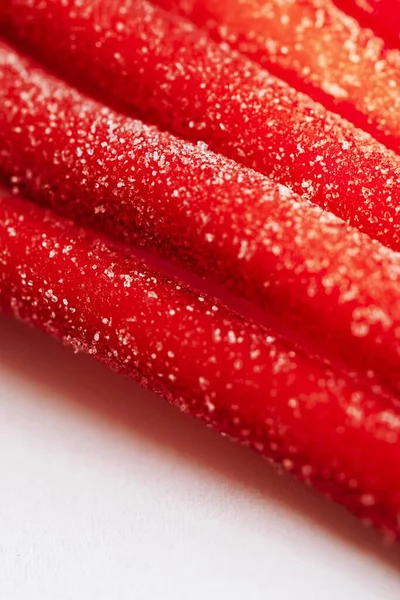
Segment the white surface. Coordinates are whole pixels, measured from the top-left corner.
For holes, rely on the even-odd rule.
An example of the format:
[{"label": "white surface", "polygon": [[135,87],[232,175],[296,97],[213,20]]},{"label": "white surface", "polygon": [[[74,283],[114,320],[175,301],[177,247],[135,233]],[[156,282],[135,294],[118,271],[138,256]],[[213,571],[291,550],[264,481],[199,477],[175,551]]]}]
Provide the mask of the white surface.
[{"label": "white surface", "polygon": [[0,600],[194,600],[253,599],[292,600],[400,600],[400,548],[383,548],[374,532],[367,532],[342,510],[323,501],[290,480],[276,477],[259,457],[232,444],[168,406],[164,402],[82,356],[76,356],[49,339],[0,316]]}]

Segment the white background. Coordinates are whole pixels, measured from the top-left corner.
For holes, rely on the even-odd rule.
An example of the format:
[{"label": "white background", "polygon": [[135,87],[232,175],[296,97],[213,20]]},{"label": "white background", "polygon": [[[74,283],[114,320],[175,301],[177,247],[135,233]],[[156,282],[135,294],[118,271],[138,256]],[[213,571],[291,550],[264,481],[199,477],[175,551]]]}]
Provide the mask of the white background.
[{"label": "white background", "polygon": [[76,356],[53,341],[6,318],[0,318],[0,600],[181,600],[254,600],[400,600],[400,547],[383,548],[377,535],[362,528],[352,517],[286,478],[277,477],[257,455],[236,446],[166,405],[162,400],[138,389],[135,385],[82,356]]}]

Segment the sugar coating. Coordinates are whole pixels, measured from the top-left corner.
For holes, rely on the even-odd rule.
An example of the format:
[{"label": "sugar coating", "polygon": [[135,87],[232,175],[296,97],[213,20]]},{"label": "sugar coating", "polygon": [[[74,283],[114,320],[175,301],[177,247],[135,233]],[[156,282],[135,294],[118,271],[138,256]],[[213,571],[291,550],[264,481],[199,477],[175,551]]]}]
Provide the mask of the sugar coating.
[{"label": "sugar coating", "polygon": [[[389,151],[368,135],[229,48],[226,44],[214,43],[186,20],[154,6],[145,0],[59,0],[18,0],[4,3],[3,33],[21,43],[59,73],[122,110],[133,112],[185,138],[204,141],[209,147],[273,178],[396,250],[400,250],[400,157]],[[354,38],[342,40],[341,19],[331,22],[342,44],[332,34],[328,45],[329,22],[324,16],[318,21],[313,2],[263,2],[264,12],[273,5],[282,17],[295,18],[299,11],[310,9],[311,17],[300,28],[281,25],[288,33],[299,30],[293,43],[312,65],[321,61],[318,72],[326,78],[317,85],[333,90],[345,84],[334,77],[356,77],[335,52],[338,43],[347,61],[350,53],[355,56],[353,66],[356,73],[363,70],[358,61],[360,54],[370,56],[368,64],[378,71],[373,78],[367,73],[367,82],[357,80],[352,87],[371,109],[368,118],[374,119],[374,105],[387,125],[398,132],[399,110],[398,66],[387,85],[375,89],[373,82],[391,76],[392,72],[386,62],[379,62],[375,40],[366,46]],[[258,4],[237,2],[237,10],[231,10],[231,2],[211,2],[210,6],[229,9],[230,18],[234,19]],[[293,51],[282,54],[278,47],[277,53],[283,62],[294,60]],[[325,59],[321,48],[325,43],[333,52]],[[356,25],[346,20],[351,31]],[[319,45],[314,49],[315,38]]]},{"label": "sugar coating", "polygon": [[[346,13],[357,0],[335,0],[343,9],[338,8],[332,0],[228,0],[156,0],[162,7],[174,9],[192,19],[199,25],[209,30],[216,39],[225,41],[293,85],[360,126],[397,151],[400,151],[400,50],[395,48],[387,48],[383,40]],[[358,0],[364,4],[380,6],[378,10],[381,17],[385,15],[399,35],[400,5],[399,0]]]},{"label": "sugar coating", "polygon": [[108,243],[73,224],[16,197],[1,197],[0,205],[0,309],[56,337],[79,352],[84,352],[160,394],[183,411],[194,416],[278,463],[285,470],[347,507],[364,520],[368,520],[394,538],[400,537],[400,482],[396,475],[400,457],[400,412],[388,406],[386,400],[357,385],[348,376],[333,371],[269,331],[248,323],[203,296],[199,296],[152,270],[135,257],[115,251]]},{"label": "sugar coating", "polygon": [[3,43],[0,48],[0,169],[14,191],[75,218],[129,244],[139,244],[155,248],[164,256],[178,261],[188,269],[224,284],[235,294],[249,300],[309,341],[316,342],[322,354],[332,354],[367,372],[374,371],[386,383],[400,390],[400,255],[372,241],[331,214],[300,199],[286,188],[221,156],[211,153],[203,144],[193,145],[117,113],[85,97],[64,83],[50,76]]}]

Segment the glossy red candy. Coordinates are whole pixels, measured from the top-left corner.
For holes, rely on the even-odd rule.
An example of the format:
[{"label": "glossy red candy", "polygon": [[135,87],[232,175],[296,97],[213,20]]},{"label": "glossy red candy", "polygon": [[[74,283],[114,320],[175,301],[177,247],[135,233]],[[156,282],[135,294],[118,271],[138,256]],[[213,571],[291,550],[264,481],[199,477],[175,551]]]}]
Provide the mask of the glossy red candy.
[{"label": "glossy red candy", "polygon": [[[400,50],[386,48],[384,41],[368,29],[362,27],[359,22],[338,8],[337,3],[347,12],[357,0],[253,0],[156,0],[161,6],[178,11],[209,31],[218,40],[225,40],[231,45],[301,90],[309,94],[328,108],[338,112],[397,151],[400,151]],[[397,10],[389,17],[393,27],[399,32],[400,14],[400,0],[358,0],[360,4],[380,5],[379,16],[388,18],[388,12],[383,10],[383,5],[397,5]]]},{"label": "glossy red candy", "polygon": [[[144,0],[17,0],[3,3],[2,32],[26,47],[61,74],[122,109],[134,112],[183,137],[207,142],[211,148],[272,177],[394,249],[400,250],[400,158],[383,147],[371,137],[292,88],[227,47],[216,44],[185,20],[168,13]],[[400,96],[397,84],[398,71],[387,83],[391,70],[374,60],[370,63],[376,77],[382,77],[384,82],[379,89],[374,87],[374,102],[381,106],[387,123],[398,129],[398,109]],[[352,71],[347,71],[334,53],[321,69],[332,87],[336,71],[353,78]],[[367,82],[355,82],[358,95],[371,103],[370,92],[374,79],[368,70]],[[312,67],[320,53],[314,46],[313,20],[305,35],[314,49],[303,54]],[[284,2],[276,5],[294,7],[295,14],[310,3]],[[239,17],[245,8],[232,11],[230,2],[221,4],[233,15]],[[358,59],[359,47],[354,43],[354,55]]]},{"label": "glossy red candy", "polygon": [[220,431],[276,461],[286,470],[346,506],[357,515],[381,528],[393,537],[399,537],[400,481],[396,475],[400,458],[400,408],[392,408],[392,403],[353,383],[347,375],[334,373],[275,335],[248,324],[202,296],[196,295],[148,268],[137,258],[116,252],[105,242],[73,224],[17,198],[0,198],[0,309],[58,338],[75,349],[86,353],[162,395],[185,412],[202,419]]},{"label": "glossy red candy", "polygon": [[224,284],[235,294],[248,300],[279,321],[279,326],[318,348],[320,353],[345,360],[365,371],[375,370],[382,380],[400,390],[400,256],[349,227],[331,214],[297,198],[287,189],[200,146],[195,146],[121,115],[83,96],[63,82],[51,77],[4,44],[0,49],[0,170],[15,191],[91,225],[122,241],[154,248],[165,257],[172,258],[188,269]]}]

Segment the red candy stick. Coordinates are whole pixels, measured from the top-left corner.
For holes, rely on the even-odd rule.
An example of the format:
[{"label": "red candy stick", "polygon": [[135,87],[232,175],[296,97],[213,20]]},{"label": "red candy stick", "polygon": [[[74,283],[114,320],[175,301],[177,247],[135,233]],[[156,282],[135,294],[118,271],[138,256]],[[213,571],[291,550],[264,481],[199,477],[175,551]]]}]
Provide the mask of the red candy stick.
[{"label": "red candy stick", "polygon": [[292,193],[255,172],[208,151],[202,145],[197,147],[116,113],[84,97],[3,45],[0,52],[0,168],[15,191],[88,223],[123,241],[154,247],[165,257],[177,260],[185,267],[224,284],[235,294],[249,300],[302,338],[317,345],[321,352],[342,358],[364,370],[373,369],[387,382],[400,390],[400,256],[372,241],[330,214],[306,202],[300,202]]},{"label": "red candy stick", "polygon": [[237,54],[214,43],[184,20],[173,16],[143,0],[76,0],[44,2],[40,0],[16,0],[10,9],[9,22],[2,27],[6,34],[21,40],[35,53],[65,76],[97,92],[107,101],[112,101],[127,110],[141,111],[142,116],[184,137],[204,140],[214,149],[283,183],[393,248],[400,250],[400,159],[367,135]]},{"label": "red candy stick", "polygon": [[[218,40],[224,40],[286,81],[369,132],[396,151],[400,151],[400,51],[386,48],[383,40],[375,36],[371,30],[363,29],[358,22],[339,9],[332,0],[156,0],[162,7],[174,9],[193,20],[196,24],[207,29]],[[392,16],[392,24],[399,29],[400,9],[396,9],[398,14]],[[349,9],[350,0],[341,0],[345,10]],[[400,7],[398,0],[388,1]]]},{"label": "red candy stick", "polygon": [[107,244],[69,222],[17,198],[1,198],[0,203],[0,308],[56,337],[159,393],[182,410],[202,419],[219,430],[281,464],[283,468],[349,508],[357,515],[383,529],[392,537],[399,537],[400,483],[397,473],[400,457],[400,414],[386,400],[355,384],[345,375],[338,375],[284,341],[239,319],[228,312],[149,269],[137,258],[116,253]]}]

